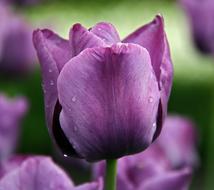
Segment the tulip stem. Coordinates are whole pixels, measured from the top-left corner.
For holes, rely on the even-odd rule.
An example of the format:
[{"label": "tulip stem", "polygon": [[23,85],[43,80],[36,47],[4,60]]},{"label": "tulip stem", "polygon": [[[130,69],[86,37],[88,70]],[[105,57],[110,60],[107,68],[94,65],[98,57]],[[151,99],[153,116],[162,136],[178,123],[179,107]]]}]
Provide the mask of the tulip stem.
[{"label": "tulip stem", "polygon": [[116,190],[116,183],[117,167],[117,160],[115,159],[109,159],[107,160],[106,161],[106,175],[105,188],[106,186],[105,190]]}]

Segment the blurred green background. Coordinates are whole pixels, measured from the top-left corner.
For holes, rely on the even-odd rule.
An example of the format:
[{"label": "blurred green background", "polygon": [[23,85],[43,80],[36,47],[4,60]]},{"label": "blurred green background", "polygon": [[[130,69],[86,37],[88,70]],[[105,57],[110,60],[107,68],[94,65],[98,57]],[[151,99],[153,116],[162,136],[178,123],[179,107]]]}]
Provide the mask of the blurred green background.
[{"label": "blurred green background", "polygon": [[[115,25],[121,35],[121,39],[139,27],[152,20],[156,14],[161,13],[165,19],[165,25],[171,51],[175,74],[173,87],[169,105],[169,112],[172,113],[182,114],[191,118],[196,122],[199,133],[199,149],[201,161],[200,167],[194,176],[192,185],[192,189],[212,190],[214,186],[214,95],[214,58],[201,55],[193,46],[187,20],[184,13],[177,2],[172,0],[146,0],[136,1],[120,0],[116,1],[112,0],[89,1],[70,1],[54,0],[44,2],[40,4],[29,7],[15,7],[16,11],[24,15],[34,28],[42,28],[46,27],[54,29],[58,33],[67,38],[69,29],[74,23],[79,22],[87,27],[91,27],[96,23],[102,21],[108,21]],[[45,124],[44,113],[43,99],[39,66],[38,64],[36,70],[25,78],[13,79],[5,78],[0,80],[0,90],[6,92],[11,95],[24,95],[28,97],[30,105],[30,109],[28,114],[23,123],[23,132],[18,152],[24,153],[41,154],[53,154],[53,149],[47,131]],[[77,183],[84,180],[76,177]]]}]

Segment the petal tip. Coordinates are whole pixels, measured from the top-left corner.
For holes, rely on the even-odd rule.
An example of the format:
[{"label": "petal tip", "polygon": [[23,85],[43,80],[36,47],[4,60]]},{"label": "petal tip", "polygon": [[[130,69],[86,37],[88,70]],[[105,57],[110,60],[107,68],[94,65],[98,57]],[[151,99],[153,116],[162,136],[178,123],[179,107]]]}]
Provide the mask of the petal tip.
[{"label": "petal tip", "polygon": [[159,14],[156,15],[152,22],[153,24],[162,25],[164,26],[164,19],[163,15],[159,13]]},{"label": "petal tip", "polygon": [[71,28],[71,31],[76,32],[83,28],[83,26],[79,23],[74,24]]}]

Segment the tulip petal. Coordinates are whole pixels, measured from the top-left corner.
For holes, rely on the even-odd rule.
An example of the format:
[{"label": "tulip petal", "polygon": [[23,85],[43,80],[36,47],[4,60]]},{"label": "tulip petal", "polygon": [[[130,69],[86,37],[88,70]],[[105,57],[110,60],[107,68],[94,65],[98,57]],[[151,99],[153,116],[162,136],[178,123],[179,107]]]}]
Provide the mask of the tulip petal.
[{"label": "tulip petal", "polygon": [[47,30],[38,30],[34,31],[33,36],[33,40],[39,59],[41,66],[42,73],[43,79],[43,87],[45,99],[46,111],[46,115],[49,128],[52,126],[52,121],[54,109],[55,106],[57,101],[57,94],[56,81],[60,71],[63,66],[69,59],[70,58],[69,53],[70,53],[68,41],[62,39],[58,36],[52,32],[46,29]]},{"label": "tulip petal", "polygon": [[[164,31],[164,23],[163,18],[159,15],[157,15],[155,19],[150,23],[147,24],[137,30],[124,39],[123,42],[130,43],[135,43],[140,45],[144,47],[148,50],[151,57],[152,64],[158,81],[159,81],[159,87],[161,91],[161,107],[160,126],[162,126],[162,123],[167,113],[167,104],[171,89],[173,76],[173,68],[170,56],[169,46],[167,40],[166,35]],[[161,128],[160,127],[156,134],[154,139],[158,136],[161,130]]]},{"label": "tulip petal", "polygon": [[104,189],[103,186],[103,181],[100,177],[98,180],[99,181],[88,183],[86,183],[82,185],[80,185],[74,188],[74,190],[103,190]]},{"label": "tulip petal", "polygon": [[164,30],[164,23],[163,18],[159,15],[157,15],[155,19],[150,23],[140,28],[130,35],[123,40],[123,42],[131,43],[135,43],[140,45],[144,47],[148,50],[151,57],[152,64],[157,78],[160,82],[159,86],[160,84],[161,89],[164,88],[167,98],[169,97],[172,82],[173,70],[168,43],[166,37]]},{"label": "tulip petal", "polygon": [[90,161],[99,160],[105,158],[116,158],[133,153],[139,152],[145,149],[151,142],[156,129],[155,125],[160,97],[157,80],[151,65],[151,61],[148,53],[145,48],[135,44],[123,44],[119,43],[112,46],[113,47],[87,49],[67,63],[60,74],[57,82],[59,97],[59,101],[62,106],[62,111],[60,117],[60,123],[63,130],[76,151],[85,158]]},{"label": "tulip petal", "polygon": [[92,27],[90,31],[100,38],[104,40],[107,44],[112,44],[120,42],[120,38],[118,33],[114,26],[112,24],[104,22],[102,22],[97,24],[93,27]]},{"label": "tulip petal", "polygon": [[43,79],[43,88],[45,100],[45,108],[47,124],[50,134],[55,137],[56,142],[61,149],[66,152],[67,149],[69,149],[71,153],[75,154],[73,148],[67,145],[67,140],[64,135],[60,128],[58,128],[57,122],[55,116],[57,116],[57,111],[60,111],[57,101],[58,97],[56,85],[57,79],[60,71],[63,67],[66,62],[71,58],[71,50],[69,47],[69,41],[65,40],[61,38],[50,30],[44,29],[46,30],[38,30],[34,31],[33,36],[33,40],[35,48],[36,48],[39,59],[41,66],[42,73]]},{"label": "tulip petal", "polygon": [[76,24],[71,28],[70,33],[70,43],[72,50],[72,55],[75,56],[79,54],[82,51],[87,48],[97,47],[101,46],[105,46],[105,42],[100,38],[91,32],[89,31],[80,24]]},{"label": "tulip petal", "polygon": [[31,157],[26,159],[15,169],[9,172],[2,177],[0,181],[0,190],[19,190],[23,189],[32,190],[59,190],[57,189],[64,190],[72,190],[74,186],[72,182],[62,169],[55,165],[50,158],[46,157],[38,156],[34,157]]},{"label": "tulip petal", "polygon": [[188,190],[188,188],[190,181],[192,172],[191,169],[187,168],[184,168],[184,169],[177,171],[173,171],[165,173],[162,174],[155,177],[153,177],[149,180],[145,181],[142,186],[137,189],[139,190],[158,190],[162,189],[167,190]]}]

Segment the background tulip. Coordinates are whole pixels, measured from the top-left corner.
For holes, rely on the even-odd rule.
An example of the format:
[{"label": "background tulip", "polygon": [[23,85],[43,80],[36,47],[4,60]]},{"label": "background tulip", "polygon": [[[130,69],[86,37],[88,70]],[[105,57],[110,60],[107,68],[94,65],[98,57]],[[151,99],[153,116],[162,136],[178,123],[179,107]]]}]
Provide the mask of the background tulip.
[{"label": "background tulip", "polygon": [[195,0],[180,0],[183,8],[186,13],[189,22],[191,27],[195,44],[200,51],[204,53],[214,54],[214,21],[213,23],[214,15],[214,1],[212,0],[205,0],[201,1]]},{"label": "background tulip", "polygon": [[34,31],[34,44],[40,61],[43,78],[43,87],[45,99],[46,113],[47,123],[51,134],[55,141],[65,154],[82,158],[92,161],[103,159],[117,158],[125,155],[139,152],[148,147],[155,138],[159,135],[167,109],[167,104],[171,88],[173,71],[166,36],[164,31],[163,20],[161,16],[157,16],[152,22],[144,26],[126,38],[120,43],[120,39],[115,28],[111,24],[105,23],[99,23],[87,31],[81,24],[75,24],[70,31],[69,40],[63,39],[48,29]]},{"label": "background tulip", "polygon": [[[32,190],[101,190],[103,189],[102,185],[102,181],[100,180],[96,182],[88,183],[75,187],[73,183],[69,178],[65,172],[58,166],[48,157],[42,156],[30,156],[28,157],[16,157],[12,158],[5,163],[5,167],[9,166],[10,168],[5,171],[3,175],[0,179],[0,189],[3,190],[7,189],[8,190],[19,190],[23,189]],[[12,163],[12,168],[11,166]]]},{"label": "background tulip", "polygon": [[170,161],[172,165],[172,167],[177,168],[185,166],[196,167],[198,164],[199,160],[197,150],[197,136],[196,127],[194,123],[189,119],[181,116],[177,116],[175,115],[173,116],[168,116],[165,121],[164,123],[163,130],[161,134],[157,140],[152,146],[158,146],[163,152]]},{"label": "background tulip", "polygon": [[19,135],[21,121],[27,110],[28,105],[26,99],[22,97],[19,98],[9,99],[0,93],[0,143],[0,161],[2,162],[9,157],[16,147],[17,139]]},{"label": "background tulip", "polygon": [[35,60],[35,52],[33,48],[32,39],[32,33],[31,29],[28,25],[24,19],[17,15],[13,14],[9,7],[0,3],[0,16],[1,20],[0,25],[0,73],[3,74],[17,74],[25,73],[31,69]]}]

